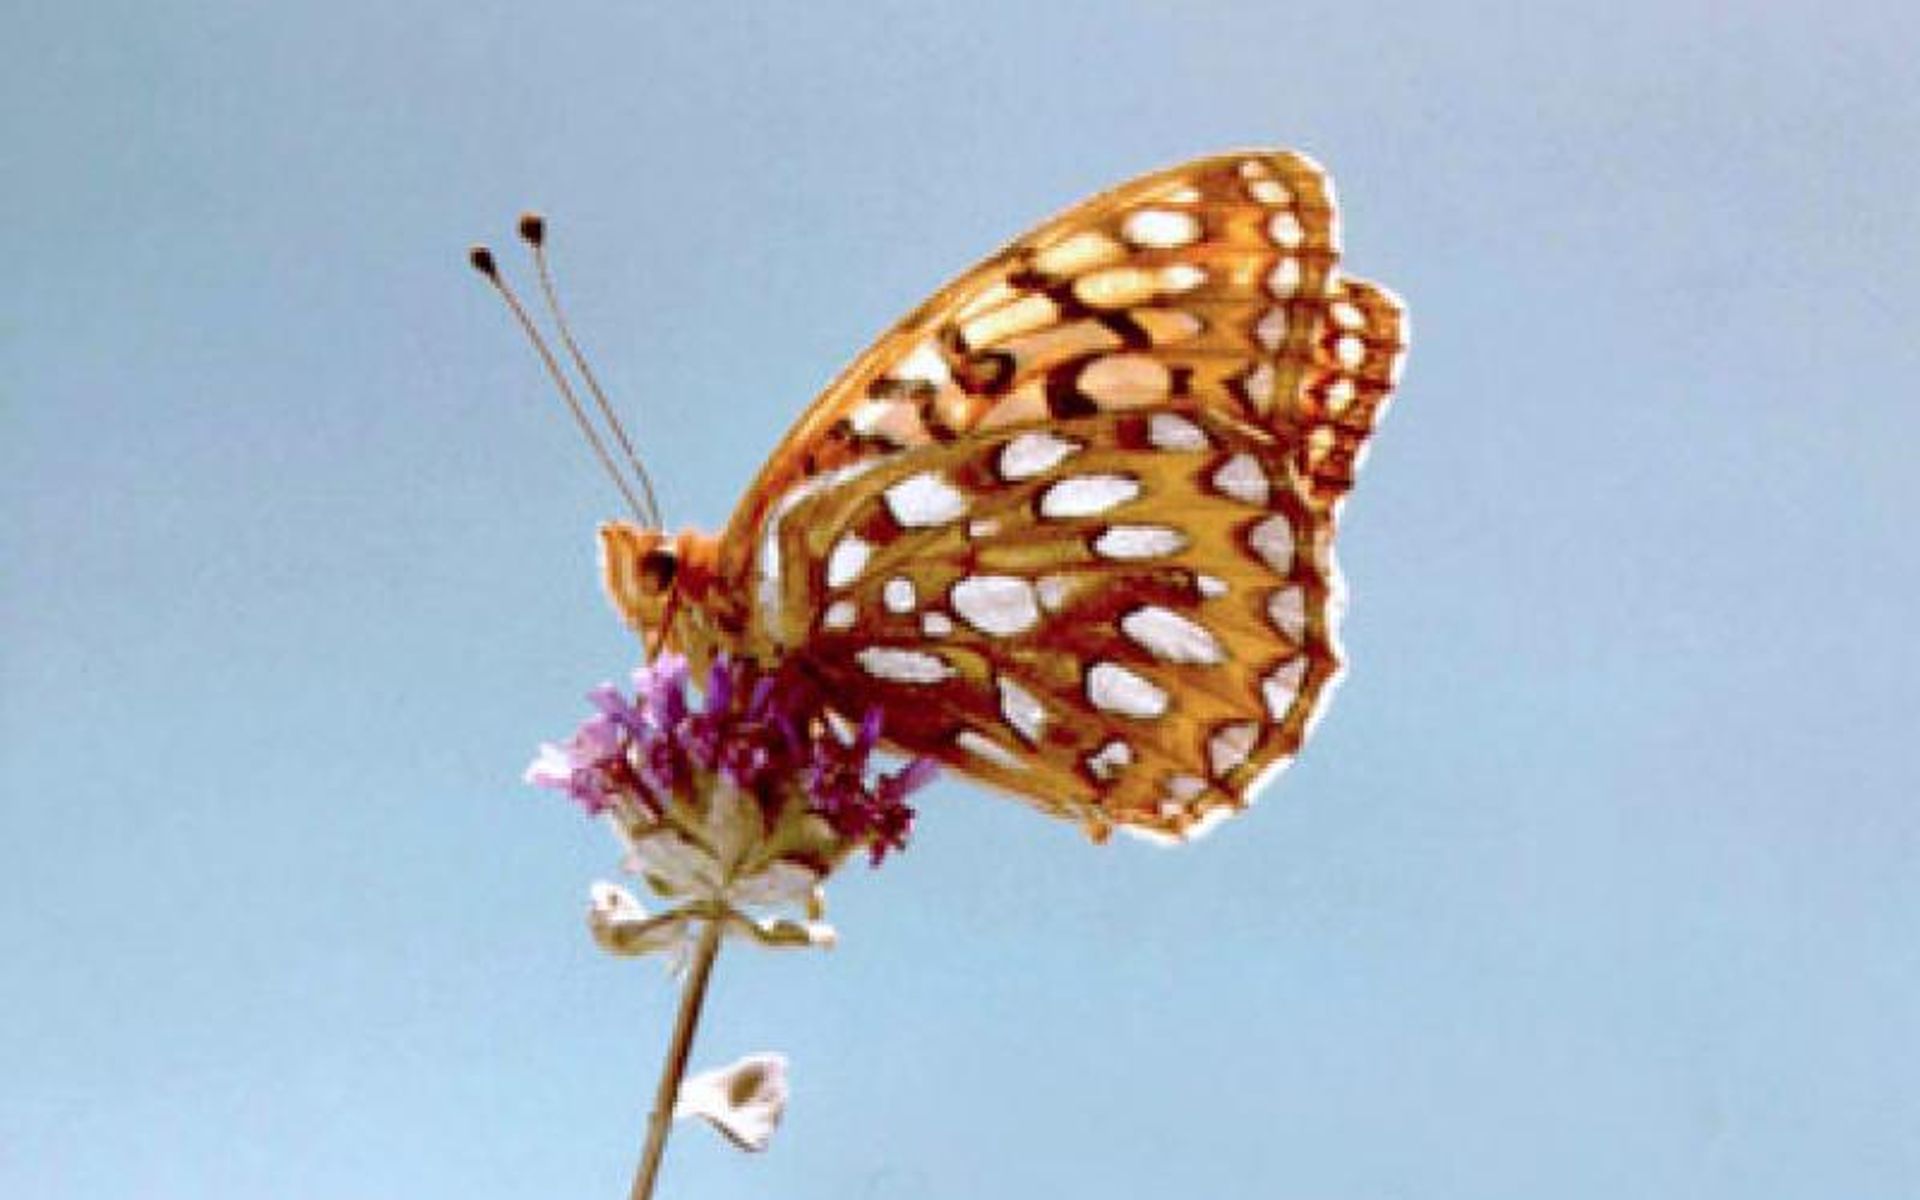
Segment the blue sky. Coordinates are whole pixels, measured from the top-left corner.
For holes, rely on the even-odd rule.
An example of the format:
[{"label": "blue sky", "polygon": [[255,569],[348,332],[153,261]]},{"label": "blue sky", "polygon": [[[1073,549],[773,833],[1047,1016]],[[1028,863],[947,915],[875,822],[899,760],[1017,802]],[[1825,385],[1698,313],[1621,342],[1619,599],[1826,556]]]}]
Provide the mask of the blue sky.
[{"label": "blue sky", "polygon": [[833,888],[842,945],[829,956],[723,958],[699,1060],[777,1047],[794,1059],[796,1103],[771,1154],[745,1161],[701,1129],[675,1140],[662,1196],[741,1197],[1909,1197],[1920,1193],[1920,790],[1914,379],[1920,378],[1917,10],[1892,3],[866,5],[143,4],[107,0],[16,11],[0,59],[0,459],[4,698],[0,700],[0,1193],[29,1198],[623,1195],[673,995],[655,968],[599,957],[580,925],[587,884],[615,867],[602,832],[516,780],[536,741],[571,727],[587,685],[625,670],[633,651],[597,593],[591,528],[615,503],[462,251],[531,205],[549,213],[575,317],[654,463],[672,519],[714,527],[812,392],[880,330],[954,272],[1062,205],[1135,173],[1229,145],[1299,146],[1337,177],[1351,267],[1404,293],[1416,331],[1404,387],[1345,517],[1352,673],[1308,754],[1256,810],[1193,848],[1089,847],[1072,831],[952,780],[930,793],[911,853]]}]

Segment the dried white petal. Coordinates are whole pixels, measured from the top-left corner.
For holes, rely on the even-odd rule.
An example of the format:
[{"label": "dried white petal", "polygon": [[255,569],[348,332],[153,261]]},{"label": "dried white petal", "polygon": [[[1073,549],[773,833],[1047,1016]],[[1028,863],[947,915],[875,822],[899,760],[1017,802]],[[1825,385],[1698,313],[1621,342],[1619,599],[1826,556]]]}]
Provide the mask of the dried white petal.
[{"label": "dried white petal", "polygon": [[631,893],[617,885],[603,881],[594,883],[590,888],[589,929],[597,944],[609,953],[624,957],[636,957],[653,953],[678,951],[682,948],[688,933],[686,912],[679,910],[651,917]]},{"label": "dried white petal", "polygon": [[788,1100],[787,1059],[779,1053],[764,1052],[745,1057],[726,1067],[701,1073],[683,1081],[674,1109],[674,1118],[698,1117],[705,1120],[737,1147],[750,1153],[765,1150],[781,1120]]},{"label": "dried white petal", "polygon": [[736,909],[728,912],[729,932],[747,937],[761,946],[774,949],[805,948],[830,948],[837,943],[837,932],[832,925],[820,920],[798,921],[786,918],[770,918],[757,921]]},{"label": "dried white petal", "polygon": [[714,898],[719,896],[724,884],[716,864],[708,851],[671,830],[656,829],[632,841],[625,865],[630,872],[642,876],[657,895],[673,898]]},{"label": "dried white petal", "polygon": [[790,860],[777,860],[754,874],[738,880],[728,890],[728,898],[735,904],[762,907],[786,905],[800,906],[806,904],[821,879],[816,872]]}]

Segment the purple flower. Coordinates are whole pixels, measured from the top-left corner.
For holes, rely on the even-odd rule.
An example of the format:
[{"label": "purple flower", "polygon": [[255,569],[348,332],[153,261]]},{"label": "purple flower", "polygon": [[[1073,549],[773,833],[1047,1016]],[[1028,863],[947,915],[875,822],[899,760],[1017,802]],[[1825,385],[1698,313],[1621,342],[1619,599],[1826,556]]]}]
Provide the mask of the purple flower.
[{"label": "purple flower", "polygon": [[874,793],[873,834],[869,849],[872,864],[877,867],[889,850],[903,849],[916,811],[904,802],[906,797],[931,782],[938,772],[938,765],[933,759],[917,758],[900,770],[880,779]]},{"label": "purple flower", "polygon": [[544,743],[537,758],[527,769],[523,778],[529,783],[565,791],[591,815],[598,815],[617,804],[629,771],[624,754],[624,740],[618,723],[604,712],[585,721],[571,738],[562,743]]},{"label": "purple flower", "polygon": [[[934,762],[921,758],[890,774],[875,774],[870,761],[883,733],[880,710],[866,712],[857,729],[846,737],[818,691],[797,674],[719,655],[708,673],[703,702],[689,701],[686,659],[668,654],[633,673],[632,695],[603,684],[588,695],[596,711],[565,742],[544,744],[525,777],[532,784],[566,792],[591,815],[610,814],[636,851],[645,843],[647,862],[667,864],[649,880],[669,892],[691,880],[751,881],[783,862],[821,876],[855,849],[865,849],[873,865],[905,846],[915,814],[905,798],[933,778]],[[677,865],[662,837],[709,862]],[[753,801],[743,810],[737,802],[722,802],[723,791]]]}]

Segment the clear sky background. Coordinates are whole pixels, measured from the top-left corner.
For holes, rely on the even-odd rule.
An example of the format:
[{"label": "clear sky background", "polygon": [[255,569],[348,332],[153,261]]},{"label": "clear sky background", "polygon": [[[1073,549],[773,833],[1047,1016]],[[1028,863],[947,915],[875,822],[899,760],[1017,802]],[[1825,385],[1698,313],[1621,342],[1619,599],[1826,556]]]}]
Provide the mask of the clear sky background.
[{"label": "clear sky background", "polygon": [[626,670],[634,650],[599,597],[590,530],[616,506],[505,317],[462,260],[528,205],[550,213],[575,316],[656,466],[673,520],[717,526],[780,433],[833,371],[942,280],[1065,203],[1146,169],[1237,144],[1305,148],[1338,179],[1351,268],[1406,295],[1416,331],[1404,388],[1345,516],[1352,673],[1307,756],[1255,811],[1190,849],[1087,845],[1075,832],[950,779],[929,794],[911,852],[832,888],[843,945],[830,955],[723,957],[699,1061],[777,1047],[794,1059],[795,1105],[772,1152],[746,1160],[700,1128],[675,1139],[662,1197],[1792,1198],[1920,1195],[1920,541],[1914,533],[1920,365],[1920,11],[1908,3],[1142,4],[13,4],[0,61],[0,490],[4,490],[4,796],[0,832],[0,1195],[24,1198],[493,1198],[623,1196],[674,993],[657,968],[599,956],[581,927],[587,885],[617,860],[603,831],[516,780],[537,741],[572,728],[588,685]]}]

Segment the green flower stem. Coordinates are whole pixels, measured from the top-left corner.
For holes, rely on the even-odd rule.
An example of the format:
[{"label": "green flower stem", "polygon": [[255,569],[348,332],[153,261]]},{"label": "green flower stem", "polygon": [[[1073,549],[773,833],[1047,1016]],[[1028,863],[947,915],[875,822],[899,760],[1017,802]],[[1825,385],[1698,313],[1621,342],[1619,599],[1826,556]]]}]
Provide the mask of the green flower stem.
[{"label": "green flower stem", "polygon": [[685,1075],[698,1022],[726,923],[723,914],[714,914],[705,918],[689,969],[648,1124],[646,1141],[628,1200],[651,1200],[680,1090]]}]

